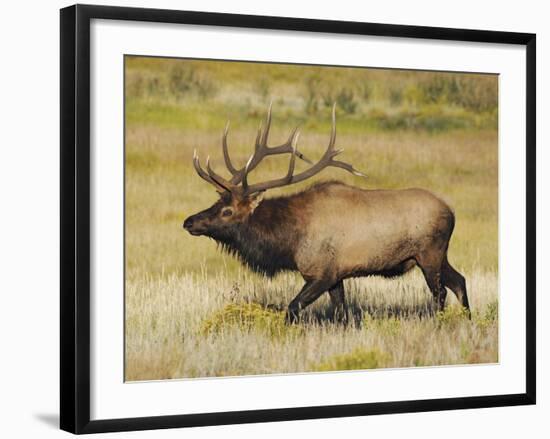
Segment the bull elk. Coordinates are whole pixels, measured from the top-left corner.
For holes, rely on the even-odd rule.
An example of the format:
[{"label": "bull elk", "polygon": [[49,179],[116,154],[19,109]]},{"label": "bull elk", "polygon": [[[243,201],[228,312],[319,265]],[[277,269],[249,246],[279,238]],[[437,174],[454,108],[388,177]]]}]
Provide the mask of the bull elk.
[{"label": "bull elk", "polygon": [[[433,297],[436,309],[444,309],[448,287],[470,313],[464,277],[448,261],[447,250],[455,222],[453,211],[445,202],[428,191],[420,189],[386,190],[366,190],[336,181],[319,182],[297,193],[264,199],[265,191],[305,181],[328,167],[337,167],[362,177],[366,177],[351,165],[334,158],[343,151],[335,148],[336,136],[335,105],[332,110],[332,128],[328,146],[320,160],[314,164],[297,150],[298,132],[295,128],[286,143],[276,146],[267,146],[271,123],[271,109],[270,105],[265,126],[259,128],[253,154],[241,169],[234,167],[227,146],[228,124],[223,134],[222,148],[225,164],[232,177],[227,180],[213,170],[207,157],[205,170],[201,166],[195,150],[193,164],[199,176],[213,186],[219,194],[219,200],[209,208],[187,218],[182,225],[190,234],[207,236],[217,241],[225,251],[236,256],[252,270],[272,276],[284,270],[299,271],[306,283],[288,306],[286,317],[289,323],[296,323],[300,311],[328,291],[334,310],[334,320],[347,322],[348,316],[343,279],[375,275],[387,277],[399,276],[417,266],[421,269]],[[248,176],[265,157],[289,153],[288,173],[281,178],[252,184],[248,183]],[[298,174],[294,174],[297,156],[312,166]]]}]

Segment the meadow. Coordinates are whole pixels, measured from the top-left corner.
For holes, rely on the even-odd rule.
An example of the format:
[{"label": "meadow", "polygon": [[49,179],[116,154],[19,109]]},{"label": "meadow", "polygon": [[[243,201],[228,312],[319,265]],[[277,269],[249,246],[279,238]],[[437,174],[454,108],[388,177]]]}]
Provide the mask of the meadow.
[{"label": "meadow", "polygon": [[[126,262],[125,302],[126,306],[126,381],[159,379],[481,363],[498,362],[498,93],[496,76],[482,75],[221,62],[137,57],[125,57]],[[294,126],[300,125],[300,151],[315,161],[325,151],[330,131],[330,107],[337,102],[337,147],[346,149],[341,157],[368,175],[366,180],[330,167],[313,180],[337,179],[364,188],[423,187],[441,196],[455,209],[456,226],[450,246],[449,261],[466,276],[473,320],[468,320],[450,293],[446,312],[435,313],[422,274],[416,269],[400,279],[363,278],[347,280],[345,286],[354,321],[346,327],[331,322],[329,297],[323,297],[305,310],[300,325],[284,325],[284,310],[304,282],[297,273],[283,273],[272,280],[250,272],[232,257],[222,253],[211,239],[191,236],[181,228],[184,218],[210,206],[218,198],[213,188],[196,175],[191,161],[195,148],[204,160],[209,154],[214,169],[224,172],[220,141],[225,123],[230,119],[229,146],[234,161],[242,166],[252,151],[255,133],[270,102],[274,102],[271,144],[284,142]],[[251,175],[251,182],[284,176],[288,157],[266,159]],[[312,184],[306,182],[271,192],[267,196],[298,191]],[[297,163],[298,172],[307,164]]]}]

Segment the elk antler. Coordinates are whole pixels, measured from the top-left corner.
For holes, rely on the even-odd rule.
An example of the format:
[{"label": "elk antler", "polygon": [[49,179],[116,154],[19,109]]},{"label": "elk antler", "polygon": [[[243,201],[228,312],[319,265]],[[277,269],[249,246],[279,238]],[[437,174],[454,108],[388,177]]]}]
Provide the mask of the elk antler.
[{"label": "elk antler", "polygon": [[[285,144],[273,147],[266,146],[271,124],[271,104],[270,104],[266,120],[266,126],[264,130],[260,127],[256,136],[255,149],[244,167],[238,170],[232,164],[228,151],[227,138],[229,123],[226,125],[222,140],[222,145],[225,164],[232,176],[231,180],[227,180],[214,172],[210,166],[208,157],[206,163],[207,173],[202,169],[195,151],[194,164],[197,173],[204,179],[215,186],[218,191],[228,191],[232,193],[237,193],[243,196],[273,188],[294,184],[310,178],[329,166],[341,168],[358,176],[366,177],[366,175],[354,169],[352,165],[341,161],[334,160],[334,157],[343,152],[343,149],[334,149],[336,137],[336,103],[332,109],[332,126],[329,144],[322,158],[314,164],[296,149],[299,133],[295,127]],[[266,156],[291,153],[288,171],[285,177],[265,182],[249,185],[247,179],[248,175]],[[296,156],[312,165],[310,168],[294,176]]]},{"label": "elk antler", "polygon": [[223,136],[222,141],[224,160],[227,168],[232,175],[230,183],[234,185],[238,185],[246,179],[247,174],[257,167],[260,162],[267,156],[272,155],[276,155],[289,153],[297,155],[301,159],[311,164],[312,162],[308,159],[300,152],[292,148],[293,140],[296,136],[298,132],[298,127],[294,129],[286,142],[278,146],[270,147],[267,145],[269,133],[271,127],[272,113],[272,104],[270,103],[267,114],[265,130],[260,124],[256,137],[254,152],[247,162],[245,166],[239,170],[234,167],[231,162],[228,151],[227,142],[229,123],[226,126]]},{"label": "elk antler", "polygon": [[292,147],[293,140],[297,135],[297,126],[293,131],[287,142],[277,146],[271,147],[267,146],[268,137],[271,125],[272,104],[270,104],[266,119],[266,126],[264,130],[260,127],[256,136],[255,151],[253,155],[242,169],[237,169],[232,162],[228,150],[227,139],[229,128],[229,121],[226,125],[222,138],[222,148],[225,165],[232,176],[231,180],[226,180],[218,174],[210,167],[208,157],[206,165],[207,172],[204,171],[201,166],[195,149],[193,161],[195,169],[201,178],[215,186],[219,192],[228,191],[235,193],[243,193],[243,187],[238,185],[246,181],[246,175],[259,164],[263,158],[269,155],[275,155],[289,153],[294,154],[311,165],[312,162],[301,153]]},{"label": "elk antler", "polygon": [[[325,168],[330,166],[341,168],[355,175],[363,177],[367,177],[366,175],[353,168],[353,166],[345,162],[334,160],[334,157],[343,152],[343,149],[334,149],[336,137],[336,104],[334,104],[332,110],[332,125],[331,134],[328,146],[324,154],[320,160],[308,169],[296,175],[293,176],[295,164],[295,155],[293,154],[290,159],[288,171],[286,176],[275,180],[255,184],[250,186],[246,184],[246,173],[243,182],[243,189],[245,193],[249,194],[275,188],[297,183],[305,180],[319,173]],[[296,150],[297,135],[292,146],[293,150]]]},{"label": "elk antler", "polygon": [[[219,177],[215,178],[210,175],[203,170],[200,164],[198,156],[196,149],[195,148],[193,156],[193,164],[196,171],[200,177],[214,186],[218,192],[222,193],[227,191],[231,192],[234,188],[231,187],[223,178]],[[207,159],[207,169],[211,170],[209,164],[209,156]]]}]

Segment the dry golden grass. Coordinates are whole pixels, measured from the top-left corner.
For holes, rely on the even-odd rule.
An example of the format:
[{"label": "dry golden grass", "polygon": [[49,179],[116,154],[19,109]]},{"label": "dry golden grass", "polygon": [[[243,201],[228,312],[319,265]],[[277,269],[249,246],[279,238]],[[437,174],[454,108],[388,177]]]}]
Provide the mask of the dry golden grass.
[{"label": "dry golden grass", "polygon": [[[304,310],[304,322],[296,327],[284,325],[282,311],[302,284],[299,277],[290,274],[271,280],[253,275],[243,270],[240,274],[222,272],[215,278],[201,272],[184,276],[171,275],[161,279],[144,278],[130,282],[127,287],[126,380],[151,380],[190,377],[243,375],[331,370],[334,357],[359,350],[381,353],[374,363],[350,360],[359,368],[382,367],[403,367],[498,362],[498,328],[495,310],[497,302],[497,282],[495,273],[473,272],[468,275],[473,315],[471,322],[461,314],[454,296],[448,299],[450,305],[445,313],[433,315],[430,296],[419,273],[412,273],[394,281],[377,278],[351,280],[345,283],[354,320],[347,328],[329,321],[330,304],[326,296]],[[345,369],[340,358],[339,368]]]},{"label": "dry golden grass", "polygon": [[[313,160],[319,158],[327,143],[330,129],[329,110],[322,106],[306,115],[304,84],[295,78],[298,67],[270,69],[264,66],[252,72],[248,65],[193,63],[195,93],[169,94],[171,68],[177,61],[138,59],[127,61],[126,134],[126,380],[138,380],[292,372],[354,368],[460,364],[498,361],[497,273],[498,265],[498,152],[496,127],[480,122],[480,128],[443,129],[384,129],[368,125],[372,115],[382,110],[388,116],[415,108],[420,113],[461,115],[465,110],[450,105],[447,97],[439,102],[388,101],[393,89],[404,88],[414,98],[415,84],[428,83],[434,78],[415,73],[362,70],[372,88],[369,100],[360,101],[352,114],[338,109],[338,147],[346,149],[342,157],[370,176],[364,181],[335,169],[324,170],[317,179],[336,178],[366,188],[423,187],[444,197],[455,210],[457,221],[449,252],[449,260],[465,275],[474,316],[470,323],[452,308],[444,315],[432,316],[430,294],[418,270],[395,281],[373,278],[346,281],[346,287],[356,323],[345,328],[328,320],[329,302],[325,296],[306,310],[304,323],[291,330],[280,326],[282,311],[303,285],[297,274],[285,273],[271,280],[250,273],[233,258],[223,255],[209,238],[189,236],[182,228],[183,219],[211,205],[217,197],[213,189],[196,175],[190,162],[195,148],[203,159],[210,155],[213,166],[223,173],[220,136],[227,117],[232,121],[229,142],[234,161],[243,165],[251,151],[256,129],[263,115],[259,110],[272,97],[274,101],[274,118],[271,137],[272,144],[284,141],[295,123],[301,123],[300,149]],[[285,159],[271,159],[256,170],[253,179],[279,177],[287,171]],[[307,74],[320,74],[320,90],[342,79],[331,70],[324,78],[322,70],[309,69]],[[475,121],[491,112],[472,112],[476,105],[469,104],[467,116]],[[300,190],[308,184],[273,191],[272,195]],[[484,91],[483,84],[497,83],[484,77],[473,84]],[[349,82],[360,77],[355,71],[345,71]],[[449,293],[448,303],[456,305],[456,299]],[[267,92],[260,82],[267,81]]]},{"label": "dry golden grass", "polygon": [[[494,270],[497,266],[497,172],[496,133],[487,132],[475,133],[459,132],[434,136],[423,133],[347,135],[340,130],[337,144],[345,149],[344,157],[370,176],[366,181],[334,169],[325,170],[317,179],[335,178],[365,188],[388,188],[421,187],[431,190],[446,199],[455,210],[457,222],[450,249],[450,259],[455,266],[469,269],[475,265]],[[181,225],[186,217],[208,207],[217,197],[215,191],[196,175],[191,163],[193,149],[197,148],[202,157],[211,156],[212,165],[223,172],[219,133],[206,133],[129,127],[127,137],[126,201],[127,265],[129,278],[140,273],[182,273],[205,265],[207,270],[218,266],[222,261],[214,243],[207,239],[194,237],[183,232]],[[249,152],[254,131],[238,130],[236,126],[230,137],[231,148],[236,162],[243,163]],[[327,140],[328,133],[318,134],[303,132],[300,142],[303,152],[313,158],[318,158]],[[286,172],[284,160],[273,160],[260,166],[253,178],[273,178]],[[285,189],[273,191],[273,195],[300,190],[310,184],[305,182]],[[274,125],[273,142],[282,141],[288,132]],[[235,269],[239,264],[230,259],[228,264]]]}]

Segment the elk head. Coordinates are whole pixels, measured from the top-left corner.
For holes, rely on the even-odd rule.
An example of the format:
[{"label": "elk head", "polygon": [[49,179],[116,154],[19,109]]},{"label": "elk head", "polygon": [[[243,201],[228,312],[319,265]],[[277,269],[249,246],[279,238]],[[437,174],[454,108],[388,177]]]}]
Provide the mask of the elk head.
[{"label": "elk head", "polygon": [[[353,168],[350,164],[333,159],[344,150],[334,148],[336,137],[336,108],[335,103],[332,109],[332,128],[328,147],[319,161],[314,164],[296,149],[299,136],[297,128],[293,130],[287,141],[283,144],[271,147],[267,145],[271,122],[271,104],[267,114],[265,129],[260,126],[256,138],[254,151],[244,166],[238,170],[233,164],[228,153],[227,139],[229,124],[227,124],[222,137],[222,147],[225,164],[232,177],[228,180],[216,173],[211,167],[207,157],[206,163],[206,172],[201,166],[195,149],[193,160],[193,164],[198,175],[213,186],[220,195],[220,199],[209,208],[187,218],[182,225],[191,235],[204,235],[215,237],[228,228],[238,223],[244,223],[250,216],[262,201],[264,192],[269,189],[286,186],[300,182],[312,177],[328,166],[341,168],[358,176],[367,177]],[[254,184],[248,184],[248,175],[266,156],[290,153],[288,172],[284,177]],[[296,157],[312,165],[310,168],[294,176]]]}]

